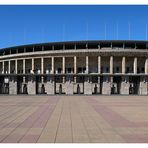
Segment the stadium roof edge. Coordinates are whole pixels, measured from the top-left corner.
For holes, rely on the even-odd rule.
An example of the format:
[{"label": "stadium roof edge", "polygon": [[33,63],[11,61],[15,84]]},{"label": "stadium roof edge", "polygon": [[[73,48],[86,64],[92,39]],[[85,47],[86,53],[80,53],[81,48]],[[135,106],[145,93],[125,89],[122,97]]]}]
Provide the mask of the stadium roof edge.
[{"label": "stadium roof edge", "polygon": [[148,41],[146,40],[78,40],[74,41],[65,41],[51,42],[36,43],[31,44],[27,44],[15,46],[12,46],[4,48],[0,48],[0,50],[3,50],[14,49],[28,47],[36,46],[40,46],[45,45],[43,46],[51,44],[52,45],[60,44],[64,44],[68,43],[66,44],[75,43],[85,43],[89,42],[87,43],[103,42],[105,43],[106,41],[106,43],[110,42],[119,43],[148,43]]}]

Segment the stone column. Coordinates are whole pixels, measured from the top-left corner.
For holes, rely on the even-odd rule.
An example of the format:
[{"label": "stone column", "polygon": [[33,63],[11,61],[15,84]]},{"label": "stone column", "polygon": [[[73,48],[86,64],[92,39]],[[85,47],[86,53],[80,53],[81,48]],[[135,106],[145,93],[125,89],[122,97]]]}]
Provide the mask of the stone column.
[{"label": "stone column", "polygon": [[49,76],[51,77],[47,76],[47,81],[46,90],[47,94],[49,94],[54,95],[55,93],[55,85],[54,76]]},{"label": "stone column", "polygon": [[32,71],[34,74],[34,58],[32,58]]},{"label": "stone column", "polygon": [[134,70],[134,74],[137,74],[137,57],[135,57],[134,60],[134,65],[133,63]]},{"label": "stone column", "polygon": [[23,77],[23,83],[27,82],[26,81],[26,79],[24,75]]},{"label": "stone column", "polygon": [[63,59],[62,62],[63,62],[62,65],[62,71],[64,75],[65,73],[65,57],[61,58]]},{"label": "stone column", "polygon": [[72,81],[72,76],[66,76],[65,90],[65,93],[69,95],[72,95],[74,90],[73,79]]},{"label": "stone column", "polygon": [[122,57],[122,74],[125,74],[125,63],[126,65],[125,61],[126,63],[125,59],[126,61],[125,57]]},{"label": "stone column", "polygon": [[10,59],[8,62],[8,74],[12,73],[10,71]]},{"label": "stone column", "polygon": [[121,89],[121,94],[126,95],[130,94],[129,93],[129,77],[127,76],[122,76]]},{"label": "stone column", "polygon": [[74,74],[78,73],[77,72],[77,58],[78,57],[74,56]]},{"label": "stone column", "polygon": [[86,56],[86,72],[88,75],[89,71],[89,58],[90,57]]},{"label": "stone column", "polygon": [[25,59],[23,59],[23,74],[25,74]]},{"label": "stone column", "polygon": [[43,85],[44,81],[44,76],[41,76],[41,82]]},{"label": "stone column", "polygon": [[36,93],[36,83],[35,76],[34,75],[30,75],[28,78],[28,94],[33,95],[37,94]]},{"label": "stone column", "polygon": [[[62,73],[65,74],[65,57],[62,57]],[[65,76],[63,76],[63,82],[62,87],[66,86],[65,85]]]},{"label": "stone column", "polygon": [[92,87],[91,78],[89,76],[85,76],[84,79],[84,94],[89,95],[93,94],[92,93]]},{"label": "stone column", "polygon": [[15,61],[15,72],[17,75],[17,58]]},{"label": "stone column", "polygon": [[111,77],[107,76],[103,76],[103,80],[102,89],[102,94],[106,94],[107,95],[111,94],[111,79],[110,81]]},{"label": "stone column", "polygon": [[98,56],[98,74],[101,74],[101,56]]},{"label": "stone column", "polygon": [[145,61],[145,74],[148,74],[148,57]]},{"label": "stone column", "polygon": [[139,89],[140,95],[147,95],[148,94],[147,89],[147,85],[148,81],[147,80],[147,76],[140,76],[140,88]]},{"label": "stone column", "polygon": [[42,56],[41,61],[41,74],[44,74],[44,60]]},{"label": "stone column", "polygon": [[5,70],[4,67],[5,69],[4,65],[4,61],[2,61],[2,71],[3,75],[5,71],[3,70]]},{"label": "stone column", "polygon": [[[89,76],[85,76],[84,79],[84,94],[88,94],[86,95],[92,94],[92,91],[91,87],[92,83],[91,82],[91,78]],[[89,71],[89,58],[90,57],[86,56],[86,72],[88,75]]]},{"label": "stone column", "polygon": [[[78,57],[74,56],[74,74],[77,74],[77,58]],[[76,83],[76,75],[74,78],[74,82]]]},{"label": "stone column", "polygon": [[51,57],[51,66],[52,68],[51,69],[53,75],[54,73],[54,57]]},{"label": "stone column", "polygon": [[113,74],[113,56],[110,56],[110,74]]},{"label": "stone column", "polygon": [[13,76],[9,78],[9,94],[12,95],[16,95],[17,93],[17,81],[16,77]]}]

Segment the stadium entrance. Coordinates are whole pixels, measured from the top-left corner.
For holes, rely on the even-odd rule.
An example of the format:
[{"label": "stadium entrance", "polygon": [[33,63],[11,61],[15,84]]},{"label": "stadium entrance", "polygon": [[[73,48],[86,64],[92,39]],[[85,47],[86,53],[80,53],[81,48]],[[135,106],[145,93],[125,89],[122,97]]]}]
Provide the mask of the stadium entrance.
[{"label": "stadium entrance", "polygon": [[121,76],[114,76],[113,79],[113,83],[111,89],[111,94],[120,94],[121,86],[121,80],[122,82]]},{"label": "stadium entrance", "polygon": [[137,95],[135,94],[139,94],[140,78],[140,76],[130,76],[129,79],[129,94],[132,94],[130,95],[134,94]]},{"label": "stadium entrance", "polygon": [[0,94],[9,94],[9,78],[7,77],[0,77]]}]

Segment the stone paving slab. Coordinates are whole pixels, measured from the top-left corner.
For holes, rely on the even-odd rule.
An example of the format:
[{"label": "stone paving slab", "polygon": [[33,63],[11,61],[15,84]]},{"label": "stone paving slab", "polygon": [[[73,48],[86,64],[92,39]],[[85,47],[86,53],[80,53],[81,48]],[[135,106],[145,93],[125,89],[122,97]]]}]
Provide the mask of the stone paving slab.
[{"label": "stone paving slab", "polygon": [[0,96],[0,142],[3,143],[148,143],[148,96],[57,96],[21,96]]}]

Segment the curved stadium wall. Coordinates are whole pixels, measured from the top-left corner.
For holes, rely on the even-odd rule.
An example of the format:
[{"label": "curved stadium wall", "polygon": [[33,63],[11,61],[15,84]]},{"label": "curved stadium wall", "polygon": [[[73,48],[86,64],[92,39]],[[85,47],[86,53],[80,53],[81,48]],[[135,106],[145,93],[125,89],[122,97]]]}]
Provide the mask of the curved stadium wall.
[{"label": "curved stadium wall", "polygon": [[129,94],[144,95],[148,95],[148,41],[114,41],[103,40],[99,41],[83,41],[61,42],[57,42],[37,44],[19,46],[2,49],[0,49],[0,94],[50,94],[52,95],[57,94],[67,94],[71,95],[78,94],[84,94],[88,95],[97,94],[102,94],[106,95],[115,94],[131,95]]}]

